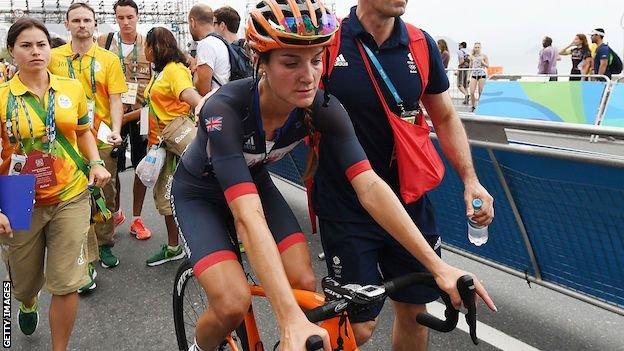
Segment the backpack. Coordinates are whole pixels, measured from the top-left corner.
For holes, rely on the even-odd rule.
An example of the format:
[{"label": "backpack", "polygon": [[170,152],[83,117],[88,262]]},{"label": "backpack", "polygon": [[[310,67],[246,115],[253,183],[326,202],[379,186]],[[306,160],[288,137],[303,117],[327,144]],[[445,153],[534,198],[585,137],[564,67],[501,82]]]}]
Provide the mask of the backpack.
[{"label": "backpack", "polygon": [[621,59],[614,50],[613,50],[609,47],[610,52],[609,57],[607,69],[607,71],[611,73],[612,74],[619,74],[622,72],[623,68],[623,63]]},{"label": "backpack", "polygon": [[[246,51],[241,45],[239,40],[236,44],[230,44],[223,38],[217,34],[212,33],[209,35],[220,39],[224,43],[228,50],[230,67],[230,74],[229,81],[237,80],[253,76],[253,69],[251,61]],[[213,80],[221,86],[222,84],[216,80],[213,74]]]}]

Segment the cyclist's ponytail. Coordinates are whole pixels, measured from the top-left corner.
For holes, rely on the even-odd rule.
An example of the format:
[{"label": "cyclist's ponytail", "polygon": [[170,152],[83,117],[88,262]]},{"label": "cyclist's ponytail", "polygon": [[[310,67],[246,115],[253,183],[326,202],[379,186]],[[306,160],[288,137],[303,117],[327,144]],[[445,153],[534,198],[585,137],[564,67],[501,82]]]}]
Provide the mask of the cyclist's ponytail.
[{"label": "cyclist's ponytail", "polygon": [[313,147],[317,142],[316,137],[317,137],[315,129],[313,124],[312,117],[312,109],[307,107],[304,111],[304,122],[306,127],[308,139],[309,143],[308,144],[311,149],[309,153],[305,171],[303,175],[302,179],[304,183],[311,179],[314,175],[315,172],[318,165],[318,156],[316,152]]}]

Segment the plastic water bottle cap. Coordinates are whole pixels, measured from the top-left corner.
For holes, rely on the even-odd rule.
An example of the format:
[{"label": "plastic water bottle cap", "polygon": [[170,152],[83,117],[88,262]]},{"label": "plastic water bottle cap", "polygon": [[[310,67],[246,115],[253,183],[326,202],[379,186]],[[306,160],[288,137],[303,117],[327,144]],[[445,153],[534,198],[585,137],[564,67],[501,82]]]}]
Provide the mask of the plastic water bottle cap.
[{"label": "plastic water bottle cap", "polygon": [[480,210],[483,205],[483,201],[481,199],[477,198],[475,199],[473,199],[472,204],[474,208],[476,211]]}]

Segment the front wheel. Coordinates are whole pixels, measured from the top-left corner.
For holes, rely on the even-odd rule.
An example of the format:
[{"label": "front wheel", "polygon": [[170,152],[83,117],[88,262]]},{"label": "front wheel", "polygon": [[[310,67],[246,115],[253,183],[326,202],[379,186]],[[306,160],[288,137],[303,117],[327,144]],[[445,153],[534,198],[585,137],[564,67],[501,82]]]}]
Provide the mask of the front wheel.
[{"label": "front wheel", "polygon": [[[188,261],[184,261],[180,266],[176,274],[173,295],[173,315],[178,348],[181,351],[187,351],[194,342],[197,322],[199,318],[209,305],[206,295],[198,281],[193,274],[193,268]],[[245,351],[250,350],[246,346],[246,338],[240,338],[239,335],[243,336],[246,335],[244,322],[240,327],[227,338],[217,349],[221,351]]]}]

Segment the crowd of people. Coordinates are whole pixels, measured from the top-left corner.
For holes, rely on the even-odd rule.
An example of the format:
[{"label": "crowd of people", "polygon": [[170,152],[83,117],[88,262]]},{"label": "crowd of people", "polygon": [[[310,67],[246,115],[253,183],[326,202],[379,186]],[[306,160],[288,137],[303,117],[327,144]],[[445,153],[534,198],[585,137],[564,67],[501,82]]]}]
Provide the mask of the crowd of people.
[{"label": "crowd of people", "polygon": [[[305,178],[313,184],[308,191],[319,225],[329,275],[342,283],[373,284],[411,272],[430,271],[457,308],[462,304],[455,283],[465,272],[441,261],[441,237],[427,192],[440,183],[441,173],[425,184],[420,177],[404,176],[416,171],[412,154],[422,153],[399,142],[394,133],[414,133],[430,143],[422,103],[435,129],[443,151],[463,182],[467,217],[484,226],[494,219],[493,199],[476,176],[466,134],[448,95],[449,82],[445,70],[449,58],[448,47],[401,19],[408,1],[381,2],[361,0],[341,22],[317,0],[262,0],[250,14],[244,41],[236,37],[241,17],[230,6],[213,11],[206,3],[193,6],[188,15],[189,30],[197,45],[194,57],[182,51],[170,30],[155,26],[144,36],[137,32],[140,12],[134,0],[118,0],[113,7],[120,30],[95,37],[96,13],[87,3],[74,2],[65,13],[70,42],[53,44],[49,32],[40,21],[25,16],[9,28],[6,45],[18,70],[0,87],[1,175],[35,175],[36,198],[31,229],[13,232],[9,218],[0,211],[0,243],[19,307],[18,324],[24,335],[35,333],[39,317],[38,293],[44,287],[53,295],[49,313],[53,350],[67,350],[79,304],[79,294],[96,288],[96,263],[109,270],[124,262],[113,251],[117,227],[127,219],[120,205],[119,172],[126,168],[125,147],[130,144],[132,167],[139,168],[153,153],[163,155],[153,190],[155,207],[165,220],[168,241],[145,261],[151,267],[188,257],[211,305],[199,318],[192,350],[213,350],[243,319],[251,300],[245,275],[235,253],[241,240],[253,269],[264,287],[279,326],[282,350],[302,350],[308,335],[321,335],[330,351],[327,332],[306,320],[290,288],[316,290],[307,241],[292,211],[271,180],[266,164],[279,160],[302,141],[312,147]],[[427,350],[427,331],[415,318],[439,293],[420,285],[390,295],[394,311],[393,348],[399,350]],[[132,184],[133,214],[130,231],[141,241],[153,235],[141,218],[146,191],[145,180],[137,174]],[[489,63],[478,42],[459,64],[471,68],[469,88],[474,107],[474,91],[482,88]],[[350,317],[357,344],[364,344],[374,331],[381,305]],[[174,125],[197,125],[197,133],[182,152],[176,146],[187,134],[167,137]],[[475,278],[476,292],[492,311],[497,309],[479,280]],[[473,209],[473,198],[484,201],[480,211]],[[422,154],[433,164],[442,164],[438,157]],[[410,51],[416,46],[427,48],[426,54]],[[21,159],[24,168],[13,167]]]}]

